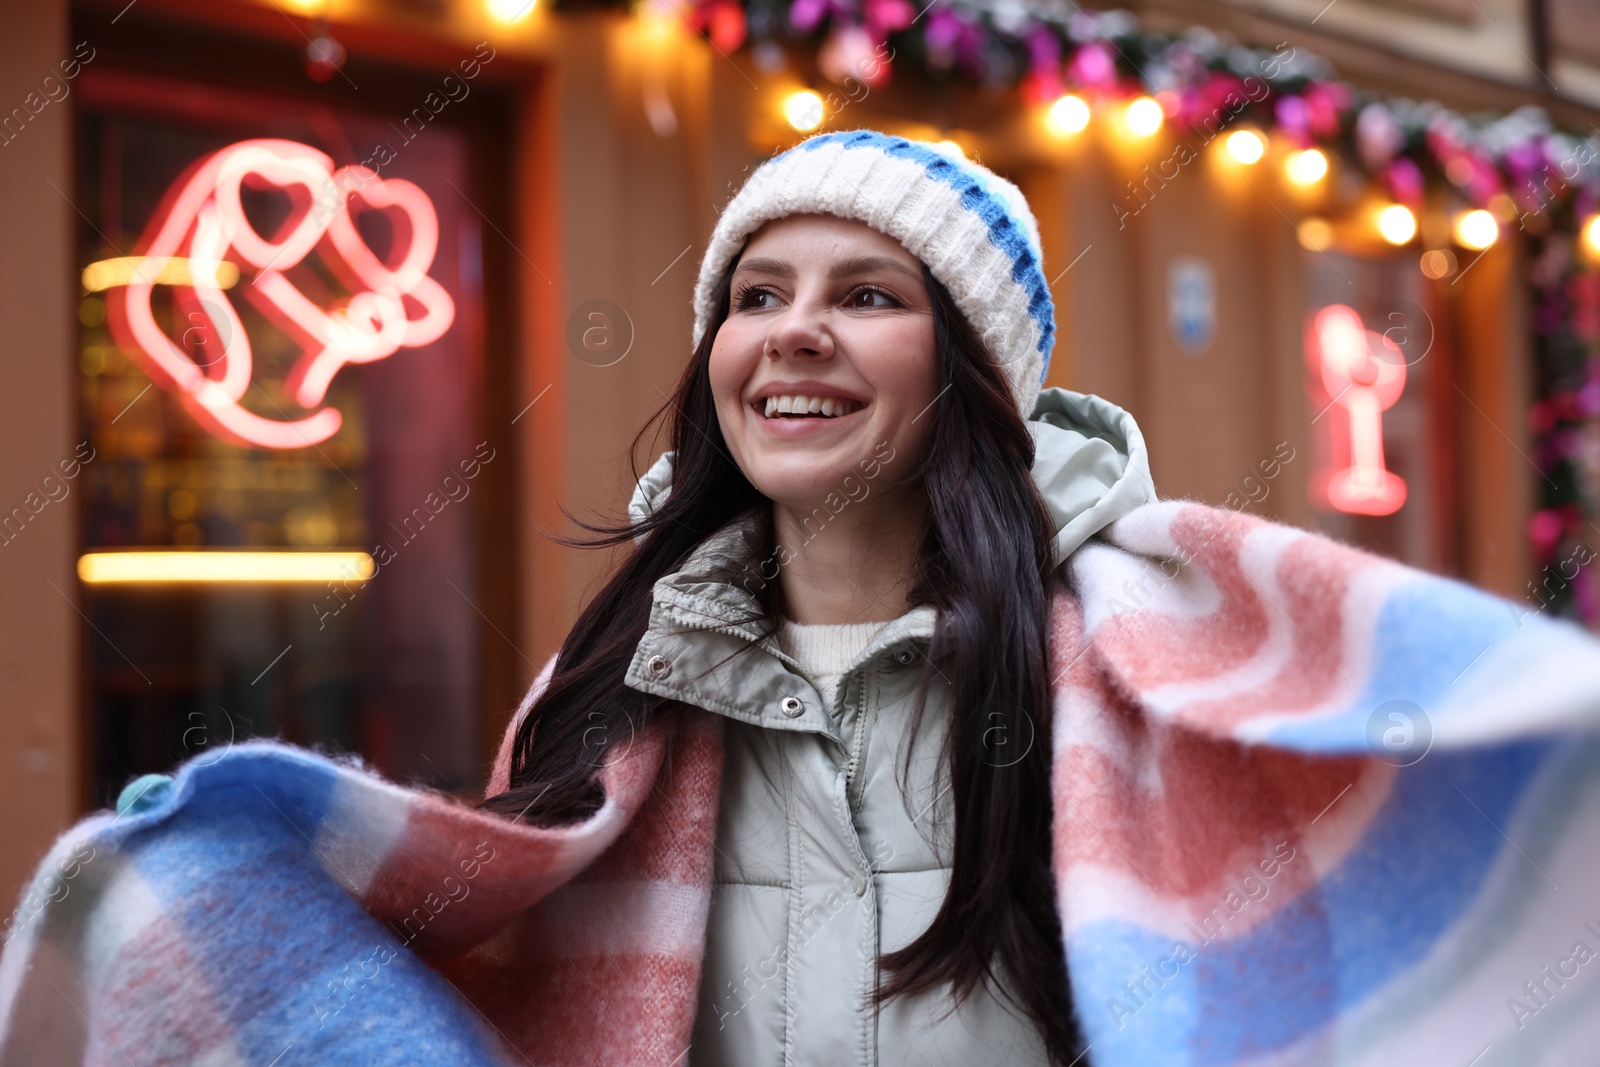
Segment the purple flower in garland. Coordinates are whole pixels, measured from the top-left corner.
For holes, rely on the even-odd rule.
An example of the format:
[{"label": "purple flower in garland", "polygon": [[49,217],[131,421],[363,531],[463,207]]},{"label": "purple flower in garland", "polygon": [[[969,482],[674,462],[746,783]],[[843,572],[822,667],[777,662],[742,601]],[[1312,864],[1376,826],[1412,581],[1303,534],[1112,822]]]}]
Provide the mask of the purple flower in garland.
[{"label": "purple flower in garland", "polygon": [[1585,418],[1593,418],[1600,414],[1600,383],[1592,379],[1582,387],[1579,393],[1579,408]]},{"label": "purple flower in garland", "polygon": [[948,70],[954,63],[965,72],[976,76],[982,72],[984,43],[981,25],[975,21],[970,21],[957,12],[947,7],[938,7],[929,12],[924,37],[930,63],[935,69]]},{"label": "purple flower in garland", "polygon": [[819,26],[825,18],[840,19],[854,15],[856,6],[853,0],[795,0],[789,10],[789,18],[793,27],[803,34],[809,34]]},{"label": "purple flower in garland", "polygon": [[880,42],[886,40],[888,33],[905,29],[916,20],[916,12],[914,6],[907,0],[865,0],[864,9],[866,26],[875,41]]},{"label": "purple flower in garland", "polygon": [[1206,103],[1206,95],[1200,86],[1188,85],[1179,92],[1174,123],[1177,128],[1184,129],[1203,128],[1203,120],[1209,110]]},{"label": "purple flower in garland", "polygon": [[1481,206],[1487,204],[1494,195],[1503,191],[1503,184],[1500,172],[1493,164],[1476,153],[1469,153],[1466,157],[1474,172],[1467,186],[1467,193],[1474,202]]},{"label": "purple flower in garland", "polygon": [[1045,24],[1039,24],[1024,36],[1024,43],[1030,57],[1031,68],[1035,70],[1047,67],[1059,67],[1062,58],[1061,43],[1055,31]]},{"label": "purple flower in garland", "polygon": [[1352,93],[1348,86],[1337,82],[1318,82],[1307,85],[1303,93],[1307,105],[1309,128],[1314,135],[1321,138],[1333,137],[1340,132],[1342,114],[1350,108],[1352,101]]},{"label": "purple flower in garland", "polygon": [[1111,48],[1106,41],[1097,40],[1090,42],[1077,50],[1070,62],[1068,69],[1068,78],[1073,84],[1087,88],[1108,89],[1117,83],[1116,62]]},{"label": "purple flower in garland", "polygon": [[1399,202],[1416,207],[1421,205],[1424,196],[1425,182],[1424,175],[1416,162],[1408,157],[1401,157],[1392,161],[1384,172],[1384,179],[1395,199]]},{"label": "purple flower in garland", "polygon": [[1514,184],[1520,187],[1530,184],[1536,172],[1543,168],[1545,154],[1541,144],[1536,140],[1514,142],[1504,152],[1504,165],[1512,178]]},{"label": "purple flower in garland", "polygon": [[1296,95],[1283,95],[1278,98],[1274,108],[1274,117],[1281,130],[1295,143],[1301,147],[1309,146],[1313,141],[1310,126],[1310,108],[1303,97]]},{"label": "purple flower in garland", "polygon": [[1506,153],[1502,159],[1507,178],[1507,186],[1518,205],[1526,212],[1541,213],[1549,206],[1550,190],[1545,184],[1536,180],[1535,165],[1542,167],[1542,156],[1537,164],[1533,164],[1534,154],[1526,150],[1527,146],[1519,145]]}]

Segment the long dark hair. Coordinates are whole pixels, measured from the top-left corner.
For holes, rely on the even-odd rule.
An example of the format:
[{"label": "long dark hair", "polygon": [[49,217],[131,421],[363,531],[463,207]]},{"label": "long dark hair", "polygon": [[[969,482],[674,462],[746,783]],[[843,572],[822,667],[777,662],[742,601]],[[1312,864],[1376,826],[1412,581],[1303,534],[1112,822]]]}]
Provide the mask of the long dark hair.
[{"label": "long dark hair", "polygon": [[[901,483],[920,483],[928,504],[928,526],[917,556],[909,603],[934,605],[938,616],[917,702],[912,737],[921,723],[934,671],[951,681],[951,719],[943,755],[954,806],[952,874],[947,895],[925,933],[877,962],[891,976],[872,992],[874,1007],[896,996],[932,991],[946,983],[959,1001],[1000,969],[1013,987],[993,984],[1039,1026],[1052,1062],[1065,1067],[1082,1054],[1082,1040],[1074,1022],[1051,866],[1051,715],[1047,655],[1052,525],[1030,475],[1034,446],[1000,369],[944,287],[924,265],[923,276],[932,304],[941,395],[934,405],[930,447]],[[706,537],[749,510],[769,504],[729,457],[717,417],[708,372],[711,344],[728,314],[733,260],[718,284],[717,310],[674,393],[641,430],[634,449],[662,419],[668,419],[674,455],[671,494],[640,523],[612,526],[578,522],[594,538],[558,538],[568,545],[603,547],[635,540],[633,551],[583,610],[557,656],[549,683],[516,730],[508,791],[483,800],[482,808],[545,826],[582,820],[600,808],[604,796],[596,776],[606,749],[678,703],[625,687],[623,677],[646,630],[655,580],[674,572]],[[760,621],[769,635],[785,615],[780,581],[759,582]]]}]

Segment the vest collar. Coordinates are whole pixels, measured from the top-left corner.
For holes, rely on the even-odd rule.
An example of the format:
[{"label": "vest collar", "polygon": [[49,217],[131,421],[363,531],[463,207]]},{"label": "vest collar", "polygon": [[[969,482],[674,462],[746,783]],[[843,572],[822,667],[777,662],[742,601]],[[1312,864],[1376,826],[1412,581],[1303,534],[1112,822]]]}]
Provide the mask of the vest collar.
[{"label": "vest collar", "polygon": [[[697,546],[678,569],[653,584],[651,618],[627,671],[624,683],[634,689],[693,704],[757,726],[820,733],[841,740],[817,689],[804,680],[799,663],[782,651],[774,637],[761,636],[769,624],[757,598],[763,580],[776,580],[775,562],[760,559],[770,515],[766,505],[757,505],[724,525]],[[847,673],[886,655],[895,668],[915,669],[926,656],[936,620],[936,608],[924,604],[885,624],[847,669]]]}]

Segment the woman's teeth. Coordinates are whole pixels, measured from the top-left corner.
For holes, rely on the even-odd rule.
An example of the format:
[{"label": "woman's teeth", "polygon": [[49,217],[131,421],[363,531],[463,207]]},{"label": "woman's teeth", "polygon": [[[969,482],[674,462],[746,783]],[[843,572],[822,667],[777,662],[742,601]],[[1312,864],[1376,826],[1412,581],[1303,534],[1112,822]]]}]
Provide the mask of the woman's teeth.
[{"label": "woman's teeth", "polygon": [[827,398],[799,395],[768,396],[765,400],[764,417],[771,418],[780,415],[797,416],[818,415],[829,418],[851,413],[862,406],[859,402],[840,398]]}]

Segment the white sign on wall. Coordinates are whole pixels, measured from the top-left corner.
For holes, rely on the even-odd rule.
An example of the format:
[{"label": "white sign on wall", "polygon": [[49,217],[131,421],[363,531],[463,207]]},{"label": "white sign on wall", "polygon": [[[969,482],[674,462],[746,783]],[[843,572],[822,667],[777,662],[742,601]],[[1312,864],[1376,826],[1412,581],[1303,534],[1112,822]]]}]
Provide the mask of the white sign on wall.
[{"label": "white sign on wall", "polygon": [[1207,260],[1186,256],[1173,258],[1167,266],[1168,323],[1173,339],[1184,352],[1197,357],[1210,347],[1216,331],[1216,280],[1214,268]]}]

